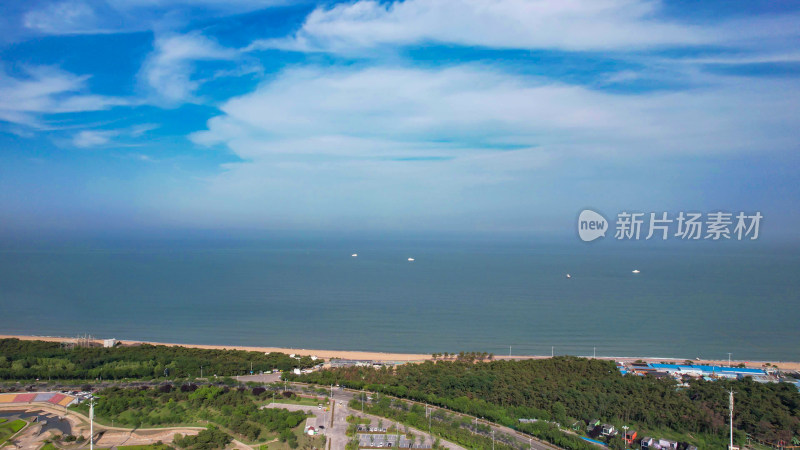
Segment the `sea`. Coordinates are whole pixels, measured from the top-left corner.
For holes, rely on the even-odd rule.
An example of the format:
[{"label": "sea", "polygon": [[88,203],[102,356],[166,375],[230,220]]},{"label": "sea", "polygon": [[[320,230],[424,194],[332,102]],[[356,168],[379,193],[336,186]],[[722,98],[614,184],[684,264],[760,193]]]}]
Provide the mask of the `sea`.
[{"label": "sea", "polygon": [[745,242],[719,243],[701,242],[655,245],[607,241],[599,244],[545,239],[494,240],[487,238],[336,239],[323,236],[298,239],[81,239],[27,242],[7,241],[0,244],[0,334],[71,336],[89,334],[95,337],[181,343],[420,353],[474,351],[505,355],[555,355],[695,358],[751,360],[800,361],[800,252],[796,246]]}]

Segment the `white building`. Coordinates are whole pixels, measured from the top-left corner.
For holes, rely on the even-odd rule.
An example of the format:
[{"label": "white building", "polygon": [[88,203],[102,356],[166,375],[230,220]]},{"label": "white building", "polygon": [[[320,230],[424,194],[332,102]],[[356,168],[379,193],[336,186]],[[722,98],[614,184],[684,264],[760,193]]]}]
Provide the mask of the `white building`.
[{"label": "white building", "polygon": [[118,342],[117,340],[112,338],[113,339],[104,339],[103,343],[103,347],[107,348],[111,348],[115,346]]}]

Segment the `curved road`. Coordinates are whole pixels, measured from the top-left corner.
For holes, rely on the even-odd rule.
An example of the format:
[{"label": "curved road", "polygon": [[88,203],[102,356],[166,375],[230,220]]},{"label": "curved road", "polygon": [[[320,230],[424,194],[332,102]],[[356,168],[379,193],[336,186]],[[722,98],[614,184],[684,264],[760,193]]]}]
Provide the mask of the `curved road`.
[{"label": "curved road", "polygon": [[[489,427],[494,430],[496,435],[505,435],[511,437],[520,445],[536,450],[561,450],[561,448],[510,428],[484,420],[478,419],[478,422]],[[363,392],[374,395],[374,393],[343,388],[337,388],[333,392],[337,402],[341,402],[345,407],[354,398],[356,394]],[[379,394],[381,395],[406,402],[410,404],[416,404],[442,410],[451,414],[467,418],[474,422],[477,418],[462,413],[412,400],[396,398],[385,394]],[[289,385],[306,386],[312,386],[308,384],[294,382]],[[344,444],[342,447],[331,447],[334,448],[344,448]],[[337,408],[340,407],[337,403]]]}]

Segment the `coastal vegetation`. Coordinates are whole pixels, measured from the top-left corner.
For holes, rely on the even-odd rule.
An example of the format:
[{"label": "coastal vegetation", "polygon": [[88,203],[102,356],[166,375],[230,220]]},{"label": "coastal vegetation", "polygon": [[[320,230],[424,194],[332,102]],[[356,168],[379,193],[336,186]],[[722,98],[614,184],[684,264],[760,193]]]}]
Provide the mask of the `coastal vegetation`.
[{"label": "coastal vegetation", "polygon": [[232,440],[231,436],[214,426],[209,426],[208,428],[193,436],[183,436],[179,434],[175,436],[173,443],[179,448],[195,450],[212,450],[225,448]]},{"label": "coastal vegetation", "polygon": [[[790,441],[795,436],[800,436],[800,392],[789,383],[756,383],[749,379],[712,381],[692,380],[683,388],[673,380],[620,374],[612,362],[572,357],[558,357],[550,359],[515,361],[472,362],[464,360],[428,362],[378,369],[351,367],[324,370],[301,376],[286,374],[287,379],[327,385],[336,384],[429,403],[526,431],[547,440],[555,439],[551,426],[520,424],[519,419],[536,419],[545,423],[556,423],[582,434],[589,419],[599,419],[617,426],[629,425],[642,436],[646,433],[670,432],[685,441],[703,445],[707,448],[722,444],[727,438],[728,390],[736,391],[735,439],[744,443],[747,437],[764,442]],[[383,413],[393,412],[384,405]]]},{"label": "coastal vegetation", "polygon": [[[306,415],[299,411],[291,412],[285,409],[261,408],[257,406],[273,394],[265,390],[256,391],[244,388],[232,389],[226,387],[186,385],[179,386],[163,385],[157,389],[143,388],[130,389],[110,388],[99,391],[95,409],[96,420],[101,423],[132,427],[191,426],[214,424],[219,430],[210,429],[203,436],[211,442],[217,442],[221,432],[232,434],[242,441],[258,443],[276,439],[289,444],[290,449],[298,440],[297,428],[305,421]],[[195,447],[205,441],[188,440],[187,448],[207,448]],[[74,408],[88,415],[88,405],[83,403]]]},{"label": "coastal vegetation", "polygon": [[297,368],[307,368],[319,364],[321,360],[312,361],[310,357],[294,358],[282,353],[265,353],[250,351],[201,349],[176,346],[154,345],[117,346],[112,348],[92,347],[80,347],[70,348],[58,342],[11,339],[0,339],[0,380],[93,380],[98,379],[109,380],[130,379],[187,378],[200,377],[201,371],[205,375],[230,376],[247,374],[251,369],[255,372],[278,370],[285,371]]}]

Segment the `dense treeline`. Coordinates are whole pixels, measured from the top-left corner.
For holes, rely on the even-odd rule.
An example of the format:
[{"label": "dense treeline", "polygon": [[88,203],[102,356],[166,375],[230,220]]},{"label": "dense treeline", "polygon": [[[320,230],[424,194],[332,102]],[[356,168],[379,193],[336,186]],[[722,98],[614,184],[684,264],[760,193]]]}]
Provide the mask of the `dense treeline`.
[{"label": "dense treeline", "polygon": [[67,348],[58,342],[32,341],[13,339],[0,339],[0,379],[9,380],[51,379],[150,379],[167,376],[171,378],[200,376],[200,368],[203,367],[203,374],[220,376],[241,375],[250,370],[251,365],[255,373],[277,369],[281,371],[311,367],[322,360],[313,361],[308,357],[296,359],[282,353],[265,353],[234,350],[215,350],[159,345],[120,346],[112,348],[90,347]]},{"label": "dense treeline", "polygon": [[[115,424],[133,427],[145,427],[179,425],[200,421],[209,421],[225,428],[249,441],[261,441],[277,437],[284,441],[296,442],[297,438],[292,430],[305,420],[305,414],[300,411],[291,412],[284,409],[259,408],[257,404],[266,400],[270,394],[260,387],[252,390],[242,389],[232,389],[214,386],[185,385],[178,387],[163,385],[156,389],[143,388],[133,389],[110,388],[99,391],[94,413],[99,417],[108,421],[113,419]],[[85,403],[77,408],[88,414],[88,407]]]},{"label": "dense treeline", "polygon": [[192,450],[212,450],[225,448],[232,440],[231,436],[213,426],[209,426],[206,430],[202,430],[198,435],[192,436],[184,436],[179,434],[175,436],[174,443],[177,447]]},{"label": "dense treeline", "polygon": [[737,392],[735,428],[761,440],[772,442],[782,439],[789,441],[793,435],[800,435],[800,394],[795,387],[787,383],[756,383],[748,379],[741,381],[691,381],[688,388],[679,388],[674,380],[620,375],[612,362],[571,357],[558,357],[550,359],[517,361],[500,361],[472,363],[456,361],[427,362],[377,370],[355,367],[326,370],[299,377],[288,375],[292,379],[324,384],[338,384],[358,389],[365,389],[428,402],[511,426],[517,426],[519,417],[551,420],[570,427],[576,420],[586,421],[596,418],[618,425],[629,425],[648,430],[673,430],[678,432],[721,436],[726,433],[727,391],[732,388]]}]

